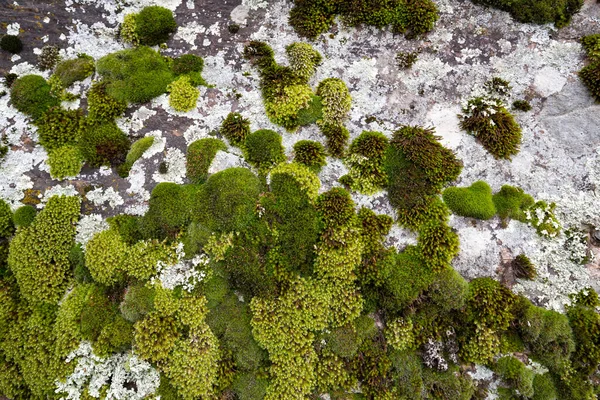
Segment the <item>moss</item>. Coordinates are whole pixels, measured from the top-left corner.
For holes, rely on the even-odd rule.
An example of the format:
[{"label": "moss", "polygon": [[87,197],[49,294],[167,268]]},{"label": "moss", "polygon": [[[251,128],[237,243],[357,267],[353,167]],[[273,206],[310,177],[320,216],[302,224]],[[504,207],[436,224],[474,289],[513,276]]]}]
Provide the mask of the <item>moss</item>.
[{"label": "moss", "polygon": [[83,163],[83,159],[79,149],[75,146],[66,145],[54,149],[49,152],[49,157],[47,162],[50,167],[50,174],[52,178],[60,180],[71,177],[77,176],[81,170]]},{"label": "moss", "polygon": [[124,161],[127,153],[130,147],[130,143],[126,134],[114,123],[105,123],[86,127],[79,141],[79,148],[81,153],[84,158],[91,166],[95,167],[120,164]]},{"label": "moss", "polygon": [[21,228],[11,242],[8,263],[9,267],[15,276],[23,297],[33,304],[46,303],[56,304],[63,294],[68,282],[68,275],[70,268],[68,257],[71,248],[74,244],[75,229],[74,225],[79,216],[80,201],[78,197],[55,196],[50,198],[45,207],[36,217],[30,226]]},{"label": "moss", "polygon": [[17,74],[13,73],[8,73],[4,74],[4,83],[6,87],[11,88],[14,82],[17,80],[18,76]]},{"label": "moss", "polygon": [[390,356],[393,367],[393,380],[398,393],[399,399],[408,399],[421,400],[424,391],[422,374],[423,366],[420,356],[415,352],[407,352],[393,351]]},{"label": "moss", "polygon": [[265,101],[265,107],[267,115],[272,122],[285,128],[290,131],[294,131],[299,125],[299,114],[300,110],[309,108],[309,105],[313,97],[313,90],[307,85],[299,84],[286,86],[282,87],[282,93],[271,101]]},{"label": "moss", "polygon": [[136,161],[142,156],[144,152],[150,148],[154,142],[154,136],[146,136],[134,142],[131,146],[123,164],[120,165],[118,169],[119,175],[122,177],[127,177],[131,168]]},{"label": "moss", "polygon": [[321,101],[323,105],[323,113],[322,124],[327,125],[342,125],[347,117],[351,107],[352,98],[346,85],[340,78],[327,78],[319,83],[316,94],[321,97]]},{"label": "moss", "polygon": [[489,152],[496,158],[510,159],[514,155],[518,153],[522,137],[521,128],[499,99],[478,97],[469,100],[466,106],[464,107],[460,116],[460,127],[477,138],[488,152]]},{"label": "moss", "polygon": [[159,165],[159,166],[158,170],[159,174],[163,174],[163,175],[167,173],[169,169],[169,167],[166,161],[162,161]]},{"label": "moss", "polygon": [[221,232],[241,231],[246,226],[246,222],[253,214],[260,191],[260,183],[258,177],[248,170],[243,168],[230,168],[210,176],[195,200],[197,210],[194,214],[194,220],[201,223],[212,231]]},{"label": "moss", "polygon": [[423,369],[423,381],[426,391],[432,399],[436,399],[449,400],[453,399],[460,400],[470,400],[475,391],[473,381],[466,376],[459,373],[456,368],[450,368],[446,371],[437,371],[433,369]]},{"label": "moss", "polygon": [[246,140],[246,136],[250,134],[250,121],[244,118],[241,114],[237,113],[230,113],[223,122],[220,129],[220,132],[232,145],[239,146]]},{"label": "moss", "polygon": [[555,2],[551,2],[542,0],[523,0],[516,2],[512,2],[504,0],[476,0],[475,3],[487,5],[509,12],[513,18],[520,22],[529,23],[544,24],[553,22],[557,28],[566,26],[571,20],[572,16],[578,12],[583,4],[581,0],[564,0]]},{"label": "moss", "polygon": [[349,132],[347,128],[343,126],[335,125],[328,125],[320,124],[319,126],[323,135],[326,137],[326,142],[328,153],[332,156],[340,158],[344,155],[345,149],[349,136]]},{"label": "moss", "polygon": [[283,149],[281,135],[274,131],[266,129],[262,129],[252,133],[246,137],[244,144],[244,153],[246,160],[260,171],[267,171],[285,160],[284,147]]},{"label": "moss", "polygon": [[518,254],[512,262],[511,266],[516,277],[524,279],[530,279],[530,280],[535,278],[537,274],[535,267],[527,256],[523,254]]},{"label": "moss", "polygon": [[53,75],[59,78],[64,88],[68,88],[75,82],[82,81],[93,74],[95,70],[95,62],[93,58],[85,54],[79,54],[77,58],[65,60],[58,63],[54,71]]},{"label": "moss", "polygon": [[524,310],[520,313],[518,327],[521,337],[532,353],[534,357],[542,362],[553,371],[559,370],[561,365],[567,361],[575,349],[574,338],[567,316],[554,311],[534,306],[527,301]]},{"label": "moss", "polygon": [[237,373],[233,381],[232,389],[240,400],[260,400],[265,398],[268,381],[260,377],[255,373]]},{"label": "moss", "polygon": [[120,316],[117,316],[103,328],[97,340],[94,344],[94,352],[100,356],[106,357],[111,355],[111,354],[123,352],[131,348],[133,337],[133,331],[131,323]]},{"label": "moss", "polygon": [[133,323],[141,319],[150,312],[154,310],[154,290],[140,283],[131,285],[128,287],[122,302],[119,307],[121,313],[125,319]]},{"label": "moss", "polygon": [[58,46],[46,45],[42,47],[41,52],[37,57],[38,65],[39,69],[43,71],[48,70],[52,70],[56,65],[60,59],[59,50]]},{"label": "moss", "polygon": [[316,70],[316,67],[322,62],[322,55],[317,51],[308,43],[296,42],[286,46],[286,53],[292,70],[299,76],[303,78],[307,82],[312,77]]},{"label": "moss", "polygon": [[66,145],[73,145],[77,143],[81,136],[84,128],[84,119],[80,110],[67,110],[57,107],[53,107],[44,113],[36,122],[38,129],[39,140],[41,145],[48,151],[59,148]]},{"label": "moss", "polygon": [[410,69],[413,65],[418,59],[418,53],[414,52],[398,52],[396,55],[395,59],[397,64],[400,69]]},{"label": "moss", "polygon": [[185,54],[174,59],[171,68],[175,75],[179,77],[184,76],[188,77],[193,86],[197,86],[202,85],[207,86],[207,84],[201,75],[204,65],[204,61],[201,57],[191,54]]},{"label": "moss", "polygon": [[140,230],[140,220],[142,217],[124,214],[119,214],[115,216],[107,218],[106,220],[109,225],[111,229],[117,231],[120,235],[122,240],[126,242],[127,244],[132,245],[139,241],[143,239]]},{"label": "moss", "polygon": [[345,23],[352,26],[356,26],[364,24],[381,28],[390,25],[395,32],[404,32],[407,37],[411,38],[422,35],[430,31],[438,18],[437,9],[434,3],[427,1],[411,1],[407,2],[389,1],[368,2],[364,0],[341,1],[337,0],[296,0],[290,14],[289,21],[299,35],[315,40],[320,34],[329,30],[336,14],[340,14]]},{"label": "moss", "polygon": [[11,88],[10,98],[13,106],[19,111],[35,119],[41,117],[49,108],[59,105],[59,100],[50,94],[51,88],[44,78],[38,75],[26,75],[17,79],[13,84]]},{"label": "moss", "polygon": [[97,71],[104,79],[106,93],[120,102],[131,103],[144,103],[166,92],[168,84],[174,79],[174,75],[165,59],[157,52],[148,47],[142,46],[137,48],[122,50],[100,58],[97,62]]},{"label": "moss", "polygon": [[[18,208],[13,215],[13,222],[16,227],[21,227],[19,226],[25,227],[29,226],[33,221],[38,211],[33,206],[29,205],[25,205]],[[6,230],[0,228],[0,237],[7,236],[1,232]],[[4,208],[3,207],[0,202],[0,208]],[[0,211],[0,214],[2,214],[2,211]]]},{"label": "moss", "polygon": [[396,255],[391,255],[382,266],[383,286],[385,291],[381,300],[383,307],[391,312],[400,312],[418,297],[434,280],[434,274],[421,260],[419,252],[416,247],[409,246],[403,252]]},{"label": "moss", "polygon": [[349,155],[344,161],[349,168],[349,174],[339,179],[348,185],[353,190],[368,194],[372,194],[384,188],[387,183],[387,176],[384,169],[384,161],[385,153],[388,143],[387,138],[381,132],[365,131],[350,144]]},{"label": "moss", "polygon": [[322,119],[323,115],[323,107],[322,102],[320,97],[313,94],[310,99],[307,107],[299,110],[297,114],[297,122],[299,126],[305,126],[317,122]]},{"label": "moss", "polygon": [[204,183],[208,177],[208,170],[215,156],[218,151],[227,151],[227,146],[221,140],[212,138],[204,138],[191,143],[188,148],[186,158],[187,163],[186,164],[187,176],[190,182],[198,184]]},{"label": "moss", "polygon": [[117,231],[107,230],[97,234],[87,243],[86,250],[86,265],[94,281],[106,285],[112,285],[119,281],[123,280],[123,275],[121,268],[126,256],[127,245],[121,238]]},{"label": "moss", "polygon": [[159,6],[149,6],[143,8],[135,17],[135,33],[139,44],[149,46],[158,45],[167,41],[172,33],[174,33],[177,27],[173,14],[170,10]]},{"label": "moss", "polygon": [[549,374],[535,374],[533,381],[533,385],[534,395],[530,398],[533,400],[558,400],[557,392],[554,384]]},{"label": "moss", "polygon": [[493,201],[499,216],[505,225],[509,219],[514,219],[523,222],[527,222],[525,211],[535,203],[533,197],[527,194],[520,188],[507,185],[503,185],[498,193],[493,195]]},{"label": "moss", "polygon": [[448,267],[436,275],[432,283],[427,289],[427,296],[430,302],[431,306],[435,306],[445,313],[449,313],[453,310],[462,310],[466,302],[469,286],[467,281],[457,272],[452,268]]},{"label": "moss", "polygon": [[149,202],[149,210],[142,218],[140,222],[140,229],[144,237],[162,239],[166,237],[173,238],[189,223],[192,216],[192,200],[195,195],[196,189],[193,185],[183,186],[168,182],[158,183],[153,190]]},{"label": "moss", "polygon": [[444,190],[443,195],[444,201],[453,212],[458,215],[485,220],[492,218],[497,213],[492,198],[492,191],[489,185],[483,181],[478,181],[466,188],[451,187]]},{"label": "moss", "polygon": [[309,140],[302,140],[295,143],[293,148],[294,152],[294,162],[296,162],[305,165],[314,171],[318,173],[323,166],[326,165],[325,150],[322,144],[318,142]]},{"label": "moss", "polygon": [[198,89],[194,87],[187,76],[182,76],[177,79],[168,85],[166,90],[170,92],[169,99],[169,104],[174,110],[182,112],[187,112],[196,108],[196,103],[200,93]]},{"label": "moss", "polygon": [[532,108],[531,104],[526,100],[517,100],[512,103],[513,110],[519,110],[517,111],[527,112],[531,110]]},{"label": "moss", "polygon": [[17,54],[21,52],[23,48],[23,45],[21,40],[18,36],[14,35],[7,35],[9,34],[1,36],[3,37],[0,40],[0,48],[5,51],[7,51],[13,54]]},{"label": "moss", "polygon": [[598,303],[598,297],[596,293],[592,288],[583,290],[573,297],[573,304],[567,308],[567,316],[574,335],[575,343],[575,351],[572,358],[575,367],[584,380],[595,371],[600,361],[600,315],[596,310]]},{"label": "moss", "polygon": [[14,233],[15,227],[13,221],[13,213],[9,205],[2,199],[0,199],[0,238],[6,238],[10,237]]},{"label": "moss", "polygon": [[523,396],[530,398],[534,393],[533,385],[534,373],[532,370],[527,369],[523,363],[514,357],[508,355],[507,357],[503,357],[497,360],[495,367],[496,372],[512,387],[516,390]]},{"label": "moss", "polygon": [[91,123],[111,122],[116,118],[120,117],[125,111],[127,107],[127,103],[116,99],[110,96],[106,91],[106,82],[98,82],[93,84],[87,95],[88,101],[88,118]]}]

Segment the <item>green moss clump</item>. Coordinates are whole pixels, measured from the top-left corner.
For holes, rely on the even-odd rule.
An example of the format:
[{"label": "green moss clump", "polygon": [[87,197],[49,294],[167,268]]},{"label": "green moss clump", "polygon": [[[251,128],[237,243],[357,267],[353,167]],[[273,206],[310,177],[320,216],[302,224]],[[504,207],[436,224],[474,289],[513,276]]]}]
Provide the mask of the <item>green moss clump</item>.
[{"label": "green moss clump", "polygon": [[307,82],[312,77],[316,70],[316,67],[322,62],[322,55],[317,51],[308,43],[296,42],[286,46],[286,52],[291,68],[297,75],[301,77]]},{"label": "green moss clump", "polygon": [[534,395],[530,398],[533,400],[558,400],[558,396],[557,391],[552,379],[549,374],[535,374],[533,381],[533,385]]},{"label": "green moss clump", "polygon": [[534,373],[532,370],[526,368],[524,364],[514,357],[510,356],[500,358],[496,363],[495,369],[498,374],[512,387],[516,390],[523,396],[530,398],[534,393],[533,385]]},{"label": "green moss clump", "polygon": [[346,145],[350,135],[348,130],[346,127],[339,125],[327,125],[321,124],[320,127],[321,131],[326,138],[326,143],[329,154],[333,156],[339,158],[344,156],[345,150]]},{"label": "green moss clump", "polygon": [[187,76],[182,76],[177,79],[168,85],[166,89],[170,92],[169,99],[169,104],[174,110],[182,112],[187,112],[192,110],[196,107],[196,103],[199,96],[199,90],[194,87]]},{"label": "green moss clump", "polygon": [[319,83],[316,93],[321,99],[323,106],[323,112],[322,125],[335,125],[339,126],[343,124],[350,110],[352,100],[346,85],[340,78],[327,78]]},{"label": "green moss clump", "polygon": [[532,353],[534,357],[544,363],[550,370],[555,372],[560,370],[561,366],[568,362],[569,358],[575,349],[574,337],[573,332],[569,324],[569,319],[564,315],[554,311],[535,306],[526,301],[524,309],[520,313],[518,320],[518,329],[521,337]]},{"label": "green moss clump", "polygon": [[534,279],[537,275],[535,267],[532,263],[530,259],[524,254],[520,254],[515,257],[516,258],[512,261],[511,266],[516,277],[524,279]]},{"label": "green moss clump", "polygon": [[579,78],[588,89],[596,101],[600,103],[600,60],[597,60],[584,67],[583,69],[579,71]]},{"label": "green moss clump", "polygon": [[418,58],[418,53],[416,52],[398,52],[396,55],[395,60],[397,64],[400,69],[410,69],[417,60]]},{"label": "green moss clump", "polygon": [[503,185],[498,193],[493,195],[493,201],[499,216],[502,220],[505,226],[510,218],[523,222],[527,222],[527,216],[525,212],[528,209],[535,203],[533,197],[527,194],[520,188],[508,185]]},{"label": "green moss clump", "polygon": [[[33,221],[38,211],[33,206],[29,205],[25,205],[18,208],[13,215],[13,221],[15,226],[18,227],[22,226],[25,227],[29,226]],[[0,237],[5,236],[1,233],[3,229],[0,229]],[[0,204],[0,208],[2,207]]]},{"label": "green moss clump", "polygon": [[54,196],[48,202],[45,207],[36,217],[30,226],[20,228],[10,244],[8,263],[9,267],[15,276],[23,297],[33,304],[47,303],[56,304],[62,296],[68,282],[68,274],[70,270],[69,255],[71,249],[74,244],[75,228],[74,224],[79,218],[80,201],[78,197]]},{"label": "green moss clump", "polygon": [[201,76],[204,66],[204,61],[201,57],[191,54],[185,54],[179,57],[178,57],[173,60],[171,68],[175,75],[179,77],[184,76],[188,77],[192,85],[197,86],[202,85],[207,86],[206,82]]},{"label": "green moss clump", "polygon": [[54,149],[49,152],[47,163],[50,167],[50,174],[52,178],[60,180],[71,177],[77,176],[81,170],[83,163],[83,159],[79,150],[76,146],[66,145]]},{"label": "green moss clump", "polygon": [[49,45],[42,46],[41,52],[37,58],[38,64],[38,68],[43,71],[50,70],[54,68],[61,58],[59,53],[60,49],[57,46]]},{"label": "green moss clump", "polygon": [[166,42],[172,33],[174,33],[177,27],[173,14],[170,10],[159,6],[149,6],[144,8],[138,13],[128,18],[124,22],[124,26],[121,31],[121,36],[125,39],[136,44],[151,46],[158,45]]},{"label": "green moss clump", "polygon": [[444,201],[453,212],[458,215],[485,220],[492,218],[497,213],[492,198],[492,192],[490,187],[485,181],[477,181],[470,186],[465,188],[452,187],[444,190],[443,195]]},{"label": "green moss clump", "polygon": [[93,123],[110,122],[119,117],[124,113],[127,107],[127,103],[116,99],[107,94],[106,89],[106,83],[98,82],[93,84],[87,95],[88,99],[88,120]]},{"label": "green moss clump", "polygon": [[114,123],[105,123],[86,127],[79,141],[79,148],[81,153],[84,158],[91,166],[96,167],[104,165],[117,165],[123,162],[130,147],[130,143],[126,134]]},{"label": "green moss clump", "polygon": [[36,122],[38,129],[39,140],[41,145],[48,151],[59,148],[66,145],[72,145],[76,144],[80,137],[84,128],[84,119],[80,110],[65,110],[59,107],[53,107],[44,113]]},{"label": "green moss clump", "polygon": [[527,112],[531,110],[532,108],[531,104],[526,100],[515,100],[512,105],[513,109],[518,110],[523,112]]},{"label": "green moss clump", "polygon": [[294,0],[294,6],[290,12],[289,21],[299,35],[312,39],[316,39],[321,34],[329,30],[336,15],[340,14],[345,23],[351,26],[356,26],[364,24],[382,28],[391,25],[394,31],[404,33],[408,39],[428,33],[433,27],[438,18],[437,8],[433,2],[427,1],[411,1],[407,2],[393,1],[387,1],[372,3],[362,0],[343,1],[339,0]]},{"label": "green moss clump", "polygon": [[220,133],[234,146],[239,146],[245,142],[246,136],[250,134],[250,121],[244,118],[241,114],[237,113],[230,113],[223,122],[220,129]]},{"label": "green moss clump", "polygon": [[241,231],[252,216],[260,193],[260,182],[257,176],[247,169],[243,168],[230,168],[210,176],[203,186],[196,199],[196,211],[193,216],[194,220],[202,224],[214,232],[222,232]]},{"label": "green moss clump", "polygon": [[244,145],[244,154],[247,161],[261,171],[267,171],[285,160],[284,147],[283,149],[281,135],[274,131],[266,129],[262,129],[252,133],[246,137]]},{"label": "green moss clump", "polygon": [[268,381],[253,373],[238,373],[234,378],[232,385],[232,389],[240,400],[260,400],[265,398],[268,382]]},{"label": "green moss clump", "polygon": [[191,183],[200,184],[204,183],[208,177],[208,170],[215,156],[218,151],[226,151],[227,147],[223,141],[213,138],[205,138],[196,141],[190,144],[187,151],[186,160],[187,176]]},{"label": "green moss clump", "polygon": [[85,54],[79,54],[77,58],[60,61],[54,71],[53,75],[57,77],[65,88],[70,87],[75,81],[82,81],[93,74],[95,70],[95,62],[93,58]]},{"label": "green moss clump", "polygon": [[464,107],[460,116],[460,127],[477,138],[488,152],[489,152],[496,158],[510,159],[510,157],[518,153],[522,137],[521,128],[499,99],[491,98],[477,97],[468,101],[467,105]]},{"label": "green moss clump", "polygon": [[294,131],[299,125],[299,116],[300,110],[309,108],[310,103],[313,98],[313,91],[308,85],[302,84],[283,86],[280,94],[271,101],[265,101],[265,108],[267,115],[272,122],[285,128],[290,131]]},{"label": "green moss clump", "polygon": [[39,118],[51,107],[60,105],[59,100],[51,94],[51,88],[44,78],[38,75],[26,75],[17,79],[12,86],[10,96],[12,105],[18,110],[35,119]]},{"label": "green moss clump", "polygon": [[542,0],[523,0],[514,2],[503,0],[474,0],[475,3],[486,5],[509,12],[513,18],[520,22],[540,24],[553,23],[559,28],[566,26],[571,20],[572,16],[578,12],[583,5],[583,1],[579,0],[563,0],[555,2],[551,2]]},{"label": "green moss clump", "polygon": [[155,294],[153,289],[141,284],[135,284],[128,287],[122,302],[119,307],[122,316],[127,320],[133,323],[141,319],[150,312],[154,310],[154,298]]},{"label": "green moss clump", "polygon": [[166,92],[168,84],[173,81],[174,75],[165,59],[159,53],[148,47],[141,46],[136,48],[122,50],[100,58],[97,62],[97,71],[104,79],[106,93],[120,102],[131,103],[144,103]]},{"label": "green moss clump", "polygon": [[1,36],[3,37],[0,40],[0,48],[5,51],[7,51],[13,54],[17,54],[21,52],[23,48],[23,44],[21,40],[18,36],[14,35],[7,35],[9,34]]},{"label": "green moss clump", "polygon": [[146,136],[132,143],[124,163],[119,166],[118,171],[120,176],[124,178],[127,177],[132,166],[143,154],[147,150],[151,147],[154,142],[154,136]]},{"label": "green moss clump", "polygon": [[0,199],[0,238],[7,238],[12,235],[14,231],[13,214],[9,205],[2,199]]},{"label": "green moss clump", "polygon": [[326,165],[326,159],[325,150],[322,144],[318,142],[307,140],[302,140],[294,144],[294,162],[296,162],[305,165],[318,173],[323,166]]},{"label": "green moss clump", "polygon": [[388,139],[381,132],[365,131],[354,140],[350,146],[348,157],[344,160],[349,169],[349,173],[340,178],[340,182],[346,184],[353,190],[368,194],[372,194],[384,188],[387,183],[387,176],[384,169],[384,161],[386,149],[388,145]]},{"label": "green moss clump", "polygon": [[192,210],[192,199],[195,195],[196,189],[193,185],[183,186],[168,182],[158,183],[153,190],[149,202],[149,210],[140,221],[140,230],[144,237],[162,239],[167,237],[174,238],[190,221]]},{"label": "green moss clump", "polygon": [[422,225],[419,231],[418,244],[422,254],[423,260],[428,267],[434,271],[438,272],[448,267],[453,258],[459,253],[459,242],[458,235],[451,230],[445,223],[437,221],[431,221]]}]

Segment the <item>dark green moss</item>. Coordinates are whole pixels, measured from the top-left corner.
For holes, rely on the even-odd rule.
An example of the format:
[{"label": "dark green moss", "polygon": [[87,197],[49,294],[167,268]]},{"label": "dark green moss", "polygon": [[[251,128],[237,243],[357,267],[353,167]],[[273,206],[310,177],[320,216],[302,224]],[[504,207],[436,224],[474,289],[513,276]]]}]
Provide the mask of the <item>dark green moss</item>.
[{"label": "dark green moss", "polygon": [[95,61],[92,57],[85,54],[79,54],[77,58],[65,60],[58,63],[54,71],[53,75],[58,77],[62,83],[63,87],[67,88],[77,81],[82,81],[95,72]]},{"label": "dark green moss", "polygon": [[534,393],[533,385],[534,373],[532,370],[526,368],[522,362],[514,357],[510,356],[506,356],[499,359],[496,363],[495,370],[505,382],[507,382],[512,388],[525,397],[530,398]]},{"label": "dark green moss", "polygon": [[520,22],[541,24],[554,23],[558,28],[566,26],[571,20],[572,16],[578,12],[583,4],[582,0],[562,0],[558,1],[532,0],[522,0],[514,2],[503,0],[474,0],[475,3],[483,4],[509,12],[513,18]]},{"label": "dark green moss", "polygon": [[309,103],[309,106],[298,111],[298,125],[303,126],[311,124],[316,122],[322,118],[323,114],[323,107],[321,99],[319,96],[313,95]]},{"label": "dark green moss", "polygon": [[530,259],[524,254],[520,254],[515,257],[516,258],[512,261],[511,266],[516,277],[524,279],[530,279],[530,280],[535,278],[537,274],[535,267],[532,263]]},{"label": "dark green moss", "polygon": [[21,40],[18,36],[14,35],[7,35],[9,34],[1,36],[3,37],[0,40],[0,48],[5,51],[7,51],[13,54],[17,54],[21,52],[23,48],[23,45]]},{"label": "dark green moss", "polygon": [[330,125],[320,125],[321,132],[326,138],[326,144],[328,152],[331,156],[340,158],[343,157],[349,136],[349,132],[347,128],[343,126],[328,124]]},{"label": "dark green moss", "polygon": [[65,145],[76,144],[79,140],[85,127],[83,113],[79,110],[66,110],[59,107],[53,107],[44,113],[36,122],[38,128],[39,142],[47,150],[55,149]]},{"label": "dark green moss", "polygon": [[512,105],[513,109],[518,110],[523,112],[527,112],[531,110],[532,108],[531,104],[526,100],[515,100]]},{"label": "dark green moss", "polygon": [[197,190],[194,185],[183,186],[167,182],[159,183],[153,190],[149,202],[149,210],[140,221],[140,231],[144,237],[162,239],[166,237],[173,238],[189,223],[192,215],[192,203]]},{"label": "dark green moss", "polygon": [[154,309],[154,297],[155,295],[154,290],[142,284],[135,284],[128,287],[122,302],[119,307],[122,315],[125,319],[133,323],[142,318]]},{"label": "dark green moss", "polygon": [[600,61],[595,61],[586,66],[581,70],[579,72],[579,77],[583,83],[588,89],[591,94],[597,102],[600,102]]},{"label": "dark green moss", "polygon": [[96,167],[104,165],[117,165],[123,163],[130,146],[129,140],[126,134],[117,127],[116,123],[105,123],[96,125],[88,125],[84,130],[79,141],[79,148],[81,153],[84,158],[91,166]]}]

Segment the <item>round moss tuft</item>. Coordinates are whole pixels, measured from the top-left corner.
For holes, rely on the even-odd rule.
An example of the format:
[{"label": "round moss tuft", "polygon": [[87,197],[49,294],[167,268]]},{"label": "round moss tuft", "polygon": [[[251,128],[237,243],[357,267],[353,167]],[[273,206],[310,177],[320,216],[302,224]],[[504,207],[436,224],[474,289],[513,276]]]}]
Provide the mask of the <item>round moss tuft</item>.
[{"label": "round moss tuft", "polygon": [[167,41],[172,33],[174,33],[177,27],[173,14],[169,9],[159,6],[148,6],[143,9],[136,15],[135,22],[135,31],[140,44],[150,46],[158,45]]},{"label": "round moss tuft", "polygon": [[84,132],[80,140],[79,145],[81,153],[86,161],[93,167],[98,167],[104,165],[115,165],[123,162],[129,149],[130,145],[129,139],[125,133],[119,129],[115,123],[106,123],[88,127]]},{"label": "round moss tuft", "polygon": [[13,54],[17,54],[21,52],[23,48],[23,45],[21,40],[18,36],[14,35],[4,35],[0,40],[0,48]]},{"label": "round moss tuft", "polygon": [[12,211],[11,211],[10,207],[4,200],[0,199],[0,238],[9,237],[14,232],[13,215]]},{"label": "round moss tuft", "polygon": [[224,142],[219,139],[211,138],[205,138],[193,142],[188,148],[186,158],[186,174],[191,183],[200,184],[205,182],[208,177],[208,170],[217,152],[227,150],[227,147]]},{"label": "round moss tuft", "polygon": [[17,79],[13,84],[11,88],[10,98],[13,106],[18,110],[30,116],[35,119],[41,117],[43,113],[53,106],[58,106],[60,103],[58,99],[51,95],[51,87],[42,76],[36,75],[26,75]]},{"label": "round moss tuft", "polygon": [[232,112],[226,117],[221,126],[220,132],[232,145],[236,146],[240,146],[245,140],[247,135],[250,134],[250,121],[246,119],[239,113]]},{"label": "round moss tuft", "polygon": [[326,163],[326,155],[325,150],[322,144],[318,142],[309,140],[302,140],[294,144],[294,161],[298,163],[303,164],[312,169],[318,172]]},{"label": "round moss tuft", "polygon": [[260,170],[265,171],[284,161],[285,160],[284,149],[282,145],[282,138],[277,132],[267,129],[263,129],[252,133],[246,137],[244,149],[245,157],[248,162]]}]

